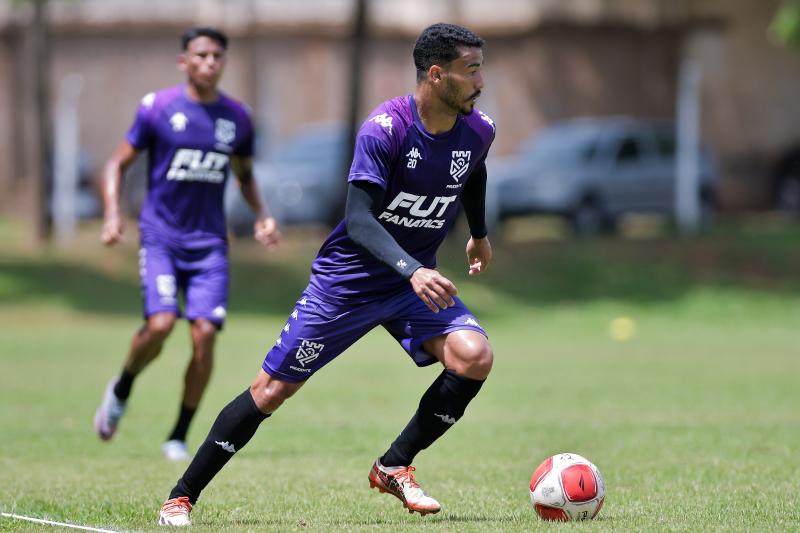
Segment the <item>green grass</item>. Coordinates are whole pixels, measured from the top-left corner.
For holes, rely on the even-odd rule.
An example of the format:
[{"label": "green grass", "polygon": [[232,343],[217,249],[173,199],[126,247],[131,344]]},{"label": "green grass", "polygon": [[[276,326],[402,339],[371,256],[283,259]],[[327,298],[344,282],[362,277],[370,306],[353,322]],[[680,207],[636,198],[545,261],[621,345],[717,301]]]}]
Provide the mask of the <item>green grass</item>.
[{"label": "green grass", "polygon": [[[396,500],[368,489],[366,472],[414,412],[419,397],[439,370],[415,368],[387,334],[376,329],[328,367],[263,425],[249,445],[211,483],[193,513],[196,531],[359,531],[380,529],[434,531],[799,531],[800,411],[797,388],[800,365],[800,229],[780,223],[729,224],[699,239],[497,241],[495,268],[482,279],[466,278],[461,237],[446,243],[441,264],[489,332],[496,355],[494,372],[462,421],[416,460],[420,482],[445,505],[441,514],[422,518],[406,514]],[[99,443],[92,430],[92,415],[108,378],[119,369],[130,336],[140,323],[134,245],[130,242],[116,251],[96,246],[96,228],[89,228],[69,250],[34,250],[15,236],[0,263],[0,511],[117,530],[154,531],[158,507],[186,466],[164,462],[158,450],[175,417],[189,343],[187,328],[181,323],[169,340],[162,355],[136,382],[128,412],[112,444]],[[249,384],[303,285],[321,235],[291,233],[284,249],[271,256],[244,242],[232,243],[234,261],[231,313],[219,341],[216,372],[188,438],[194,447],[202,440],[220,408]],[[546,456],[563,451],[579,452],[594,461],[606,477],[607,503],[593,523],[553,524],[538,521],[529,503],[527,485],[532,471]],[[620,315],[636,321],[636,336],[623,343],[609,338],[609,322]],[[49,531],[55,528],[0,518],[0,531]],[[0,224],[0,235],[20,235],[7,221]]]}]

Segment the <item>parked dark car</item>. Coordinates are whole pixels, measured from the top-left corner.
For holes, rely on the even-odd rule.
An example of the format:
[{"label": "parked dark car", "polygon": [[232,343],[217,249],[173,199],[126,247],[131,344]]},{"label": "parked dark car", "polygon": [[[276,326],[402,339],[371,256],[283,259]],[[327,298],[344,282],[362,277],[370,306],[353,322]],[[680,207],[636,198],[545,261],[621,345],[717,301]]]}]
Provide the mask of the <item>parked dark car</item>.
[{"label": "parked dark car", "polygon": [[772,203],[774,207],[782,211],[795,216],[800,216],[800,146],[787,150],[781,157],[772,172],[771,180],[773,189],[772,192]]},{"label": "parked dark car", "polygon": [[[489,161],[490,193],[487,199],[489,220],[531,214],[557,214],[568,218],[578,233],[593,233],[613,228],[620,217],[629,213],[655,213],[670,214],[674,213],[676,178],[676,146],[674,125],[668,122],[623,118],[592,118],[558,122],[544,129],[522,144],[516,155]],[[714,204],[715,164],[707,150],[702,150],[700,161],[700,203],[703,214],[708,216]]]},{"label": "parked dark car", "polygon": [[[337,201],[346,189],[345,151],[347,139],[345,126],[338,124],[323,124],[306,127],[269,151],[267,158],[254,160],[254,173],[260,191],[271,211],[281,224],[328,224],[338,208]],[[228,224],[236,235],[244,235],[252,232],[254,216],[238,190],[227,190],[225,202]],[[228,189],[237,189],[236,180],[229,180]]]}]

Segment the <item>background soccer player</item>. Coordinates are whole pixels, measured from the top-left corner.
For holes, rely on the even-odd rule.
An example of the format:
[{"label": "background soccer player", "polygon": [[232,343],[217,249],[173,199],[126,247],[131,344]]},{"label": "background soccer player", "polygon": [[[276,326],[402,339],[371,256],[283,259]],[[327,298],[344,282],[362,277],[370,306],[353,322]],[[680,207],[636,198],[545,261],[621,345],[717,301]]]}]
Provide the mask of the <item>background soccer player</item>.
[{"label": "background soccer player", "polygon": [[261,422],[303,386],[308,378],[376,326],[384,326],[419,367],[439,362],[445,367],[420,400],[418,410],[384,455],[375,461],[369,474],[370,485],[398,497],[411,512],[438,513],[441,504],[423,492],[413,476],[413,458],[446,432],[461,416],[489,374],[494,355],[480,324],[456,295],[456,286],[436,270],[435,254],[457,216],[459,200],[466,213],[471,235],[466,248],[470,275],[482,273],[493,257],[484,221],[486,175],[485,158],[495,135],[493,122],[473,106],[482,89],[483,40],[463,27],[438,23],[422,31],[413,52],[418,82],[414,94],[383,102],[360,128],[349,178],[346,217],[330,234],[312,265],[311,278],[253,384],[223,409],[189,466],[161,508],[159,523],[167,525],[189,525],[191,509],[202,491],[227,461],[250,440]]},{"label": "background soccer player", "polygon": [[[102,440],[111,439],[124,412],[134,379],[160,352],[178,317],[183,314],[189,320],[193,350],[184,380],[184,388],[178,420],[162,448],[165,456],[172,460],[189,458],[185,442],[188,428],[210,378],[216,334],[223,326],[228,300],[228,268],[226,227],[223,208],[223,197],[229,169],[237,176],[243,196],[256,214],[255,238],[269,247],[275,245],[280,236],[275,219],[270,216],[261,198],[252,175],[253,129],[248,109],[218,90],[226,59],[227,37],[213,28],[193,28],[182,36],[182,51],[177,66],[187,77],[186,83],[146,95],[141,102],[133,125],[106,164],[104,170],[104,223],[101,239],[108,246],[122,239],[123,225],[119,197],[121,177],[140,151],[147,150],[149,156],[148,191],[139,219],[141,246],[139,256],[145,323],[134,335],[121,374],[110,381],[95,417],[95,429]],[[183,291],[186,309],[182,314],[177,299],[179,291]]]}]

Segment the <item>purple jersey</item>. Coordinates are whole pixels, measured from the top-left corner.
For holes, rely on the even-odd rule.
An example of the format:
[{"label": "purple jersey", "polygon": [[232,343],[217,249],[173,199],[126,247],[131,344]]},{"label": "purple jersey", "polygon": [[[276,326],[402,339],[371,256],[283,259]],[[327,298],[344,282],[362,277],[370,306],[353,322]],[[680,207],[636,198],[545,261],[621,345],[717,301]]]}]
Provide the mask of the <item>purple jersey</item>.
[{"label": "purple jersey", "polygon": [[[373,111],[358,133],[353,160],[348,181],[365,181],[376,184],[385,190],[384,204],[377,214],[377,219],[407,253],[429,268],[436,267],[436,252],[457,217],[460,194],[473,169],[483,163],[495,135],[493,120],[476,108],[468,115],[459,115],[453,128],[446,133],[434,135],[426,131],[416,109],[413,96],[407,95],[386,101]],[[313,263],[309,288],[321,295],[337,298],[352,298],[366,300],[406,287],[408,282],[348,237],[345,222],[341,221],[326,240]]]},{"label": "purple jersey", "polygon": [[215,103],[205,104],[191,100],[186,94],[186,85],[179,85],[146,95],[142,100],[135,119],[125,138],[136,150],[148,150],[148,192],[140,214],[139,223],[141,233],[164,239],[183,248],[200,248],[226,243],[226,233],[223,200],[231,155],[251,157],[253,153],[253,129],[249,113],[243,105],[222,93]]}]

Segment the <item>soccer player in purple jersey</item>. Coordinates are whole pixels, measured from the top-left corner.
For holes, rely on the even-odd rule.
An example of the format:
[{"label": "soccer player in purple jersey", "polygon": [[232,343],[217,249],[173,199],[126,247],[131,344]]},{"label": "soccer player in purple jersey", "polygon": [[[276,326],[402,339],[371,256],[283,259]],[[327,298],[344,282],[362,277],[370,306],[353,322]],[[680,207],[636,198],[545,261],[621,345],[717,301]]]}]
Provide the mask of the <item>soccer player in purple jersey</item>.
[{"label": "soccer player in purple jersey", "polygon": [[[242,194],[257,216],[254,230],[256,239],[271,248],[280,238],[278,227],[261,198],[252,175],[253,129],[248,109],[218,90],[226,59],[227,37],[215,29],[198,26],[183,34],[178,67],[187,77],[186,83],[146,95],[141,102],[133,124],[104,167],[104,222],[101,239],[108,246],[123,239],[123,222],[120,210],[119,192],[122,176],[139,152],[147,150],[149,156],[148,191],[139,218],[140,242],[139,261],[145,323],[134,335],[121,374],[110,381],[95,415],[95,429],[100,438],[107,441],[113,437],[126,406],[134,379],[160,352],[178,317],[182,315],[189,320],[193,350],[184,379],[184,389],[177,421],[161,450],[171,460],[190,459],[185,443],[187,431],[211,375],[216,334],[223,326],[227,306],[228,286],[227,234],[223,208],[223,197],[229,169],[237,176]],[[177,298],[180,291],[184,294],[185,312],[181,312]]]},{"label": "soccer player in purple jersey", "polygon": [[333,230],[314,260],[310,279],[252,385],[221,411],[203,444],[161,508],[159,522],[163,525],[190,525],[190,512],[201,492],[227,461],[251,439],[260,423],[300,389],[311,376],[373,328],[383,326],[419,367],[439,362],[445,367],[422,397],[415,415],[383,455],[375,461],[369,474],[369,485],[397,497],[410,512],[437,513],[441,505],[421,489],[414,476],[413,459],[459,420],[489,374],[494,354],[482,327],[458,297],[455,285],[436,270],[435,253],[456,218],[459,202],[465,211],[471,235],[466,248],[469,275],[484,273],[493,257],[484,220],[486,176],[485,158],[495,135],[493,121],[473,106],[482,89],[483,40],[464,27],[438,23],[421,32],[413,52],[418,81],[414,94],[387,100],[372,113],[360,129],[350,172],[345,219]]}]

